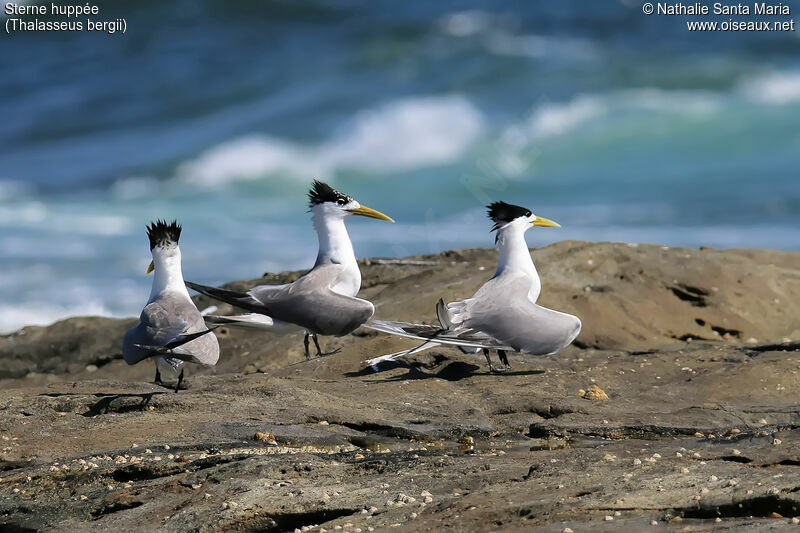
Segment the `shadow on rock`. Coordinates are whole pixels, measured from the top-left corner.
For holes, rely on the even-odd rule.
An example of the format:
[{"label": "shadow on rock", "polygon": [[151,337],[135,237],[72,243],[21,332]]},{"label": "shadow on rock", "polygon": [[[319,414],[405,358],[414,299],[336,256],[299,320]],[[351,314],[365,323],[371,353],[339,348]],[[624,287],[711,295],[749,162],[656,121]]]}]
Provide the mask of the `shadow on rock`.
[{"label": "shadow on rock", "polygon": [[[357,372],[344,373],[346,377],[363,377],[398,368],[406,368],[408,373],[380,380],[386,382],[436,378],[452,381],[457,381],[477,375],[486,375],[491,373],[487,370],[483,371],[480,366],[459,361],[451,362],[437,372],[427,372],[423,371],[424,366],[417,364],[410,364],[403,361],[396,360],[382,362],[377,365],[377,371],[371,367],[367,367]],[[518,376],[544,374],[545,370],[531,370],[529,371],[507,371],[497,375],[498,380],[503,376]]]},{"label": "shadow on rock", "polygon": [[165,392],[149,392],[151,393],[133,394],[111,394],[99,393],[94,396],[102,398],[93,404],[82,416],[91,417],[111,412],[118,413],[122,413],[140,410],[144,410],[149,404],[153,396],[157,394],[165,394]]}]

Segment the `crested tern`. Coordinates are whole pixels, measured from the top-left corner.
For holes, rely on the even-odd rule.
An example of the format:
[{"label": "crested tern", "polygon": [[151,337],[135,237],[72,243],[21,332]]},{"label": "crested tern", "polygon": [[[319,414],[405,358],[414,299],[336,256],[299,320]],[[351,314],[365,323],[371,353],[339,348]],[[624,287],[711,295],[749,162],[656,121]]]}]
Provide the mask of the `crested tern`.
[{"label": "crested tern", "polygon": [[[206,326],[204,319],[192,301],[184,284],[181,265],[181,253],[178,244],[182,228],[176,221],[168,224],[165,220],[156,220],[147,227],[152,259],[146,273],[155,272],[150,296],[141,314],[139,323],[126,332],[123,341],[123,358],[130,366],[150,357],[158,358],[176,369],[186,362],[212,366],[216,364],[219,357],[219,347],[217,339]],[[155,383],[163,385],[156,359]],[[175,391],[179,390],[185,371],[181,368]]]},{"label": "crested tern", "polygon": [[[499,259],[496,274],[470,298],[445,305],[440,298],[436,308],[439,326],[377,320],[364,325],[368,328],[426,342],[412,349],[382,356],[366,361],[371,365],[443,345],[457,346],[466,352],[482,350],[491,372],[501,372],[511,368],[505,353],[509,351],[538,355],[555,354],[573,342],[581,330],[581,320],[575,316],[536,305],[541,289],[541,282],[524,237],[525,232],[533,226],[548,227],[561,227],[556,222],[535,215],[526,208],[502,202],[494,202],[488,206],[488,216],[494,223],[492,230],[496,232],[495,242],[499,249]],[[491,363],[489,350],[496,350],[504,368],[497,368]]]},{"label": "crested tern", "polygon": [[344,221],[353,215],[394,222],[391,218],[380,212],[362,205],[351,197],[340,192],[323,182],[315,180],[308,194],[309,204],[313,225],[318,235],[319,247],[315,264],[311,270],[292,283],[283,285],[260,285],[246,291],[235,291],[186,282],[187,286],[198,292],[251,312],[247,314],[232,316],[205,316],[207,323],[263,329],[283,333],[304,331],[304,352],[306,359],[310,359],[309,338],[313,339],[319,357],[338,352],[323,353],[317,335],[343,336],[358,328],[374,314],[374,308],[371,302],[356,297],[361,285],[361,275]]}]

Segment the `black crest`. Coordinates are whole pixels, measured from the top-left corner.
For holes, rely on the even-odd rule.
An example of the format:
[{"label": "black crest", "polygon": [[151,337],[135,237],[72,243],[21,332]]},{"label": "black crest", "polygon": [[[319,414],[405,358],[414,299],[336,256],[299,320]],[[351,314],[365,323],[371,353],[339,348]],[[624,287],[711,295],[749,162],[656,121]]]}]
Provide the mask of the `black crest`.
[{"label": "black crest", "polygon": [[338,191],[337,191],[327,184],[316,179],[313,183],[311,188],[308,193],[309,203],[309,207],[327,202],[333,202],[339,205],[344,205],[352,201],[352,198]]},{"label": "black crest", "polygon": [[147,227],[147,232],[150,242],[150,248],[151,250],[157,246],[165,246],[169,244],[177,244],[181,235],[182,227],[175,219],[171,223],[167,223],[166,220],[156,220]]},{"label": "black crest", "polygon": [[528,209],[520,206],[514,205],[499,201],[486,206],[488,210],[488,217],[495,222],[492,231],[496,230],[508,223],[520,217],[530,217],[533,213]]}]

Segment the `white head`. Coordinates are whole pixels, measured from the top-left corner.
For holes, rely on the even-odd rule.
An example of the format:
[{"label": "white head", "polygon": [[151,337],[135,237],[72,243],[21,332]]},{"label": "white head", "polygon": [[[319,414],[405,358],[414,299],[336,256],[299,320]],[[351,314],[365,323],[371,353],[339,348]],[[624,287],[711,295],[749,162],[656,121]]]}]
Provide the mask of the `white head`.
[{"label": "white head", "polygon": [[528,209],[520,206],[509,204],[501,201],[495,202],[487,206],[489,218],[495,223],[491,230],[497,232],[495,242],[502,243],[504,235],[510,233],[523,233],[534,226],[545,227],[561,227],[558,223],[543,217],[537,216]]},{"label": "white head", "polygon": [[316,179],[308,193],[310,211],[316,216],[318,216],[328,219],[339,219],[343,220],[352,215],[357,215],[392,222],[395,220],[380,212],[362,205],[351,197],[335,190],[327,184]]},{"label": "white head", "polygon": [[180,266],[181,258],[181,253],[178,244],[182,228],[174,219],[170,224],[164,220],[156,220],[147,227],[147,233],[149,238],[152,257],[153,258],[147,270],[148,275],[154,270],[162,272],[176,265]]}]

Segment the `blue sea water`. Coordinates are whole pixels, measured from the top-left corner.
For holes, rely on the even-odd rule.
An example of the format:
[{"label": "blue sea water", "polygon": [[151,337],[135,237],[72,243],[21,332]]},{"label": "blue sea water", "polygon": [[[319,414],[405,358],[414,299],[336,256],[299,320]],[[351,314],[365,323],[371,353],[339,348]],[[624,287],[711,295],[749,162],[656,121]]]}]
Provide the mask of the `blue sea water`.
[{"label": "blue sea water", "polygon": [[177,218],[183,225],[184,276],[197,282],[216,283],[311,265],[317,247],[304,200],[311,179],[319,178],[398,220],[395,224],[355,218],[348,223],[358,256],[394,256],[492,244],[482,205],[497,199],[518,203],[563,224],[560,230],[536,229],[527,234],[534,247],[562,239],[605,240],[695,246],[800,249],[800,32],[687,32],[684,17],[645,17],[638,2],[317,1],[127,1],[98,3],[105,18],[126,17],[127,33],[114,35],[53,32],[0,35],[0,332],[77,314],[135,316],[146,299],[151,279],[143,274],[150,258],[144,224],[157,217]]}]

